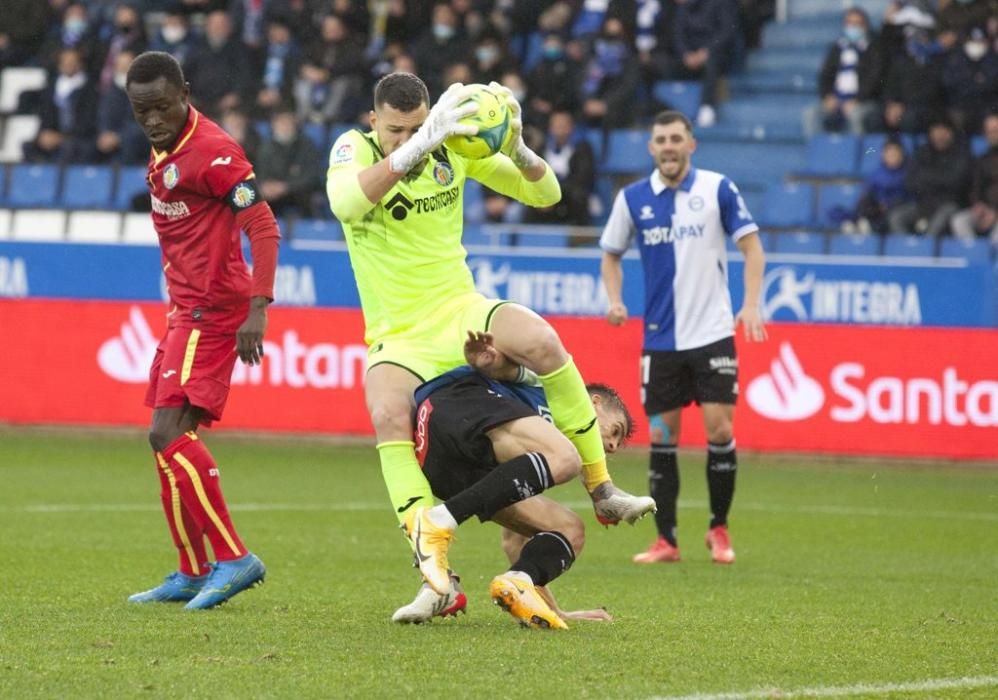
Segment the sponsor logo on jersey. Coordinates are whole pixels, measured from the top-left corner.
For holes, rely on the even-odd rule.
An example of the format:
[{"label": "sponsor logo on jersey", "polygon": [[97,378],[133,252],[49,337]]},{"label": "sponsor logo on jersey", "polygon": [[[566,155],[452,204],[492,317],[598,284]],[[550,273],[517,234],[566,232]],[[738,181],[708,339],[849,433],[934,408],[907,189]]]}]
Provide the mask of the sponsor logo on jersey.
[{"label": "sponsor logo on jersey", "polygon": [[441,161],[437,161],[434,166],[433,171],[433,177],[436,182],[442,186],[448,186],[454,181],[454,172],[452,167],[449,163]]},{"label": "sponsor logo on jersey", "polygon": [[460,195],[460,189],[456,186],[431,196],[418,198],[412,201],[400,192],[387,201],[384,206],[395,220],[400,221],[406,219],[410,211],[414,211],[416,214],[431,213],[455,205]]},{"label": "sponsor logo on jersey", "polygon": [[171,220],[188,217],[191,213],[187,205],[184,201],[168,202],[164,202],[151,194],[151,207],[153,212],[161,215]]},{"label": "sponsor logo on jersey", "polygon": [[354,151],[354,146],[350,143],[343,143],[334,150],[331,161],[332,164],[340,164],[348,162],[353,159]]},{"label": "sponsor logo on jersey", "polygon": [[706,224],[680,225],[668,227],[657,226],[640,230],[643,237],[643,244],[646,246],[653,246],[668,243],[672,243],[679,240],[704,237]]},{"label": "sponsor logo on jersey", "polygon": [[225,166],[231,164],[231,156],[227,156],[223,157],[217,157],[211,162],[210,167],[221,165]]},{"label": "sponsor logo on jersey", "polygon": [[394,219],[398,221],[402,221],[407,217],[408,213],[414,206],[413,202],[406,197],[402,193],[398,193],[383,205],[391,214]]},{"label": "sponsor logo on jersey", "polygon": [[178,166],[174,163],[170,163],[163,172],[163,184],[167,189],[171,190],[179,183],[180,172]]},{"label": "sponsor logo on jersey", "polygon": [[231,196],[231,200],[233,205],[239,208],[244,208],[248,207],[254,203],[256,199],[256,191],[247,183],[243,182],[238,184],[233,190]]},{"label": "sponsor logo on jersey", "polygon": [[645,205],[641,207],[639,215],[639,220],[649,220],[654,219],[654,215],[652,207],[649,205]]}]

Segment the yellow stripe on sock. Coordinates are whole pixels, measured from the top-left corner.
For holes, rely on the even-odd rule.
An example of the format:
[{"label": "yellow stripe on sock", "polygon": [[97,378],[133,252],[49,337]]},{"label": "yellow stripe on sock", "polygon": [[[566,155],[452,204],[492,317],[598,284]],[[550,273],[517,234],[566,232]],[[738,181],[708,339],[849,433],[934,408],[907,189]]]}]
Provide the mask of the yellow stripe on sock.
[{"label": "yellow stripe on sock", "polygon": [[201,481],[196,469],[180,452],[174,454],[173,458],[186,472],[191,480],[203,509],[206,511],[213,523],[222,535],[228,545],[233,552],[239,552],[240,550],[235,543],[208,499]]},{"label": "yellow stripe on sock", "polygon": [[184,527],[179,490],[177,489],[175,476],[170,470],[166,461],[161,453],[157,452],[156,457],[159,466],[166,476],[170,485],[171,495],[171,501],[174,523],[194,575],[200,576],[200,565],[194,552],[189,538]]},{"label": "yellow stripe on sock", "polygon": [[181,372],[180,381],[181,386],[185,385],[190,376],[198,342],[201,331],[197,329],[192,330],[188,340]]}]

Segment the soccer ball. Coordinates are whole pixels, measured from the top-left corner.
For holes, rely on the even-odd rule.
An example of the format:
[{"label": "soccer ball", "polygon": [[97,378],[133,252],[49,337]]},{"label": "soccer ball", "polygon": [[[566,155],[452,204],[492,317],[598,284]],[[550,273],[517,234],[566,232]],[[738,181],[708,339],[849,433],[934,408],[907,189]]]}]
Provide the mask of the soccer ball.
[{"label": "soccer ball", "polygon": [[498,153],[504,144],[509,132],[509,113],[504,96],[485,85],[476,85],[476,90],[463,104],[474,102],[478,107],[476,112],[462,119],[461,123],[477,126],[479,130],[476,136],[453,135],[444,142],[448,149],[468,159],[482,159]]}]

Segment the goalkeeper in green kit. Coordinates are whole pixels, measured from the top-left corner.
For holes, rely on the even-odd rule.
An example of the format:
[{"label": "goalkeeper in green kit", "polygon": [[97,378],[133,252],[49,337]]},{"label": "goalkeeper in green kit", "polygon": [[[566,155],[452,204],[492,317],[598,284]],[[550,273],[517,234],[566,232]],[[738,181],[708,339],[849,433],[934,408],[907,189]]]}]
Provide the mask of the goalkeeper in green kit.
[{"label": "goalkeeper in green kit", "polygon": [[413,448],[414,391],[420,384],[464,363],[463,347],[468,331],[491,332],[496,348],[509,361],[508,374],[522,381],[540,381],[557,428],[571,440],[581,456],[583,481],[602,523],[631,522],[655,508],[650,498],[632,496],[615,487],[610,479],[595,412],[581,376],[553,328],[537,314],[519,304],[487,298],[476,292],[462,243],[464,181],[469,176],[489,188],[531,206],[548,207],[560,200],[560,187],[550,166],[523,144],[520,106],[507,88],[491,85],[507,101],[510,117],[509,133],[499,154],[476,160],[466,159],[448,150],[443,141],[453,135],[474,135],[478,128],[459,121],[478,109],[469,99],[477,87],[453,84],[430,110],[428,89],[417,76],[402,72],[386,75],[375,86],[370,132],[349,131],[332,146],[326,188],[332,211],[342,223],[363,309],[368,358],[365,386],[366,401],[376,435],[380,463],[392,506],[419,555],[445,560],[456,522],[437,522],[426,515],[434,500]]}]

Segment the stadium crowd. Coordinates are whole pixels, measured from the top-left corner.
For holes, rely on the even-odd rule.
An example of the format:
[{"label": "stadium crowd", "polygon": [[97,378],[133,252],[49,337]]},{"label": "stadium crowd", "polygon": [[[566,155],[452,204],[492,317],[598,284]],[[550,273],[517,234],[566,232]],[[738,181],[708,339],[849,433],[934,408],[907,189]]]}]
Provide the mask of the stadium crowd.
[{"label": "stadium crowd", "polygon": [[[425,77],[433,100],[449,82],[503,82],[524,105],[527,141],[553,165],[566,196],[556,209],[525,213],[508,199],[485,193],[485,217],[491,221],[589,224],[598,165],[583,131],[641,126],[664,105],[652,97],[655,80],[700,80],[704,94],[695,122],[700,129],[714,126],[727,72],[739,68],[747,49],[759,45],[761,24],[772,15],[772,0],[376,0],[6,0],[0,18],[0,66],[43,65],[51,76],[43,91],[23,94],[17,111],[41,115],[39,136],[25,146],[25,159],[33,162],[143,164],[148,146],[130,116],[123,84],[128,62],[141,50],[168,51],[181,62],[192,86],[192,102],[235,134],[257,166],[266,197],[278,213],[327,216],[321,181],[328,140],[313,136],[367,122],[372,83],[390,70],[409,70]],[[861,9],[845,12],[842,35],[829,47],[819,78],[819,102],[804,114],[805,134],[839,130],[950,134],[931,139],[902,159],[900,185],[885,209],[843,212],[842,228],[886,230],[898,224],[920,232],[988,233],[995,225],[995,142],[987,129],[990,150],[974,163],[966,137],[984,132],[986,117],[998,109],[998,0],[895,0],[880,20],[880,32]],[[946,175],[926,178],[918,174],[943,165]]]}]

